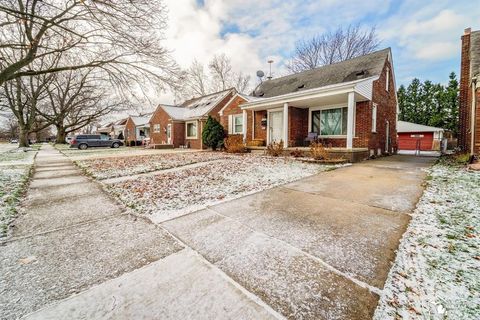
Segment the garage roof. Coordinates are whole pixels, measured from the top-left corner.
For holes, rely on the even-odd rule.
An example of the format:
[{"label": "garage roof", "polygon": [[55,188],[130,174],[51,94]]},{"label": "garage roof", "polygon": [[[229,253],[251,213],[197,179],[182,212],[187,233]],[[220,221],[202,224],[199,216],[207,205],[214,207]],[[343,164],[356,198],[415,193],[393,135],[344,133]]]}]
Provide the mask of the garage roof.
[{"label": "garage roof", "polygon": [[436,127],[429,126],[403,121],[398,121],[397,126],[397,131],[398,133],[407,132],[431,132],[444,131],[444,129]]}]

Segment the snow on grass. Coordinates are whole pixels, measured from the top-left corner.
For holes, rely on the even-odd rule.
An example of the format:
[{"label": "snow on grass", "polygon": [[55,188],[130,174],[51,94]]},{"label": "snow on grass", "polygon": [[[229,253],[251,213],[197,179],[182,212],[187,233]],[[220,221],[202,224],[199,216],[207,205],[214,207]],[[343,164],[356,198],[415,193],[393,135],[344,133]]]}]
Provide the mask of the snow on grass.
[{"label": "snow on grass", "polygon": [[479,319],[480,309],[480,172],[473,172],[460,168],[437,164],[431,168],[425,192],[418,204],[410,224],[401,242],[394,265],[391,270],[382,296],[375,314],[375,319]]},{"label": "snow on grass", "polygon": [[17,208],[27,184],[30,174],[32,166],[9,167],[5,166],[6,167],[0,167],[0,238],[5,237],[8,231],[8,226],[13,219],[17,214]]},{"label": "snow on grass", "polygon": [[29,148],[18,148],[18,145],[13,145],[2,144],[0,147],[0,238],[7,236],[8,232],[8,226],[17,214],[18,205],[27,186],[28,180],[32,171],[35,156],[41,145],[34,145]]},{"label": "snow on grass", "polygon": [[196,152],[194,153],[168,153],[156,155],[147,155],[132,157],[125,157],[105,158],[76,161],[76,164],[86,171],[90,175],[98,179],[105,179],[132,175],[168,169],[187,165],[195,163],[204,162],[221,159],[225,159],[232,156],[223,153],[215,152]]},{"label": "snow on grass", "polygon": [[151,219],[155,222],[162,221],[204,208],[209,205],[236,198],[292,181],[332,168],[331,166],[321,166],[314,164],[306,164],[290,159],[266,157],[251,155],[229,155],[227,159],[219,162],[209,163],[193,168],[187,168],[171,172],[167,172],[150,177],[144,177],[107,186],[107,189],[115,195],[128,206],[135,209],[138,213],[151,215]]}]

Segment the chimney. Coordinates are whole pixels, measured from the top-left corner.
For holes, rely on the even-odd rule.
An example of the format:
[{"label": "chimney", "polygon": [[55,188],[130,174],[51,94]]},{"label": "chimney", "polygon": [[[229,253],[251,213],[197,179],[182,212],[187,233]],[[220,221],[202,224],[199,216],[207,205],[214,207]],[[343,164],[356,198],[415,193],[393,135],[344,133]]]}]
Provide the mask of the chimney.
[{"label": "chimney", "polygon": [[465,29],[464,30],[464,35],[470,35],[471,33],[471,28],[470,27]]}]

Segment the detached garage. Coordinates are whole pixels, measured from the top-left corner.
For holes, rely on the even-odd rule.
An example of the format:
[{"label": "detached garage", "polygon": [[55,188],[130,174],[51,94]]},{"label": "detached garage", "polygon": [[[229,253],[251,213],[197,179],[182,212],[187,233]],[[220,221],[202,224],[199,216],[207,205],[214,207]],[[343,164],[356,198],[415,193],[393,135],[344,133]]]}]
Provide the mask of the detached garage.
[{"label": "detached garage", "polygon": [[419,150],[423,151],[440,150],[440,146],[443,135],[444,129],[417,124],[409,122],[402,121],[398,121],[397,125],[398,143],[398,150]]}]

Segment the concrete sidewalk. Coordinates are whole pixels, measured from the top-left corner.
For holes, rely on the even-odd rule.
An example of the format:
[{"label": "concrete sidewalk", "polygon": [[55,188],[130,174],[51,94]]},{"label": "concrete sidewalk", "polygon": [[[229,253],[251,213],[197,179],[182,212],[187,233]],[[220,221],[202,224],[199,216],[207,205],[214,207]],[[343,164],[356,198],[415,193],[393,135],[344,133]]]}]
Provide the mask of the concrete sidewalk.
[{"label": "concrete sidewalk", "polygon": [[[0,301],[0,319],[15,319],[37,310],[31,318],[48,319],[152,318],[175,318],[179,311],[202,318],[211,317],[213,313],[234,319],[240,314],[249,315],[248,319],[267,318],[276,313],[260,302],[256,301],[244,290],[199,256],[187,250],[166,231],[146,220],[129,215],[100,189],[98,184],[88,179],[67,158],[47,144],[38,153],[35,164],[35,172],[22,208],[23,214],[16,220],[12,237],[3,242],[0,248]],[[41,309],[52,304],[57,308],[52,314],[49,308]],[[80,301],[71,308],[70,301]],[[71,296],[59,304],[54,303]]]}]

